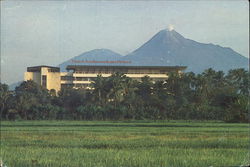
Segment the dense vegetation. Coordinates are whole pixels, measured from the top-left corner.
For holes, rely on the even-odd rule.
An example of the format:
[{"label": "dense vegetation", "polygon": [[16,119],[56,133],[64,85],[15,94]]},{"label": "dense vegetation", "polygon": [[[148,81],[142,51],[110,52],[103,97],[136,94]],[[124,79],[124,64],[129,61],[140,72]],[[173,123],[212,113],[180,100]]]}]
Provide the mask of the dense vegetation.
[{"label": "dense vegetation", "polygon": [[11,120],[21,119],[28,120],[62,119],[79,120],[116,120],[139,119],[164,120],[168,119],[215,120],[222,120],[228,122],[247,122],[249,105],[248,101],[249,91],[249,71],[241,69],[230,70],[226,75],[221,71],[215,71],[212,69],[207,69],[202,74],[186,73],[182,74],[170,73],[167,80],[154,82],[147,76],[143,77],[140,82],[127,77],[125,75],[117,73],[107,78],[100,76],[93,80],[92,87],[95,89],[87,90],[81,89],[65,88],[60,91],[57,96],[54,90],[49,91],[31,81],[25,81],[13,91],[8,90],[8,86],[4,84],[0,84],[0,114],[2,119]]},{"label": "dense vegetation", "polygon": [[203,122],[194,121],[190,122],[180,121],[167,121],[136,121],[130,122],[84,121],[7,121],[1,122],[1,149],[0,156],[4,165],[8,167],[77,167],[81,166],[88,167],[167,167],[185,167],[232,166],[247,166],[250,164],[249,157],[249,128],[248,124],[240,123]]}]

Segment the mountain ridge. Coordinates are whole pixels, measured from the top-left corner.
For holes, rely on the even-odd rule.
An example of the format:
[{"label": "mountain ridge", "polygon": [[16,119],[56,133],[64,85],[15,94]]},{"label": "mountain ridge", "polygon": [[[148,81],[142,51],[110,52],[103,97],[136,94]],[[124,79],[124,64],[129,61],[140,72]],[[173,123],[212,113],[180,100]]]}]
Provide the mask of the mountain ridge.
[{"label": "mountain ridge", "polygon": [[[132,62],[123,64],[121,63],[115,63],[111,64],[105,63],[104,64],[88,63],[76,64],[79,65],[106,65],[110,66],[114,65],[123,66],[186,66],[188,67],[186,71],[192,71],[196,73],[200,73],[208,68],[212,68],[216,70],[228,71],[229,69],[238,68],[248,68],[248,63],[249,59],[239,54],[229,47],[225,47],[211,43],[204,43],[198,42],[194,40],[186,38],[174,30],[167,30],[165,29],[160,31],[139,47],[132,52],[124,56],[107,49],[99,49],[86,52],[67,61],[59,65],[60,67],[65,68],[65,65],[73,64],[68,61],[82,59],[99,61],[108,60],[117,61],[115,60],[123,61],[127,61]],[[97,54],[93,54],[94,51]]]}]

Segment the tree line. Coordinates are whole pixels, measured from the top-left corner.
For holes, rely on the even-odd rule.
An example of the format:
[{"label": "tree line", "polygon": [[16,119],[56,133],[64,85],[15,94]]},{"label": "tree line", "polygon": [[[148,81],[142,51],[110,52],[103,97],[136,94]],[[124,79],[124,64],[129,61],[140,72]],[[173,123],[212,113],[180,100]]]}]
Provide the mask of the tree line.
[{"label": "tree line", "polygon": [[216,71],[212,69],[208,69],[200,74],[195,74],[191,72],[181,74],[175,73],[169,73],[168,78],[164,81],[154,81],[148,76],[141,78],[141,81],[134,80],[123,74],[117,73],[113,74],[109,77],[103,77],[99,75],[94,79],[91,85],[92,89],[74,89],[71,87],[63,88],[57,93],[53,90],[49,91],[32,81],[24,81],[12,91],[8,90],[8,85],[4,84],[0,84],[0,111],[1,119],[8,120],[38,120],[57,119],[80,120],[124,120],[135,119],[139,120],[143,119],[158,120],[180,119],[185,120],[221,120],[227,122],[248,122],[249,115],[248,111],[249,107],[249,71],[242,69],[229,70],[227,74],[221,71]]}]

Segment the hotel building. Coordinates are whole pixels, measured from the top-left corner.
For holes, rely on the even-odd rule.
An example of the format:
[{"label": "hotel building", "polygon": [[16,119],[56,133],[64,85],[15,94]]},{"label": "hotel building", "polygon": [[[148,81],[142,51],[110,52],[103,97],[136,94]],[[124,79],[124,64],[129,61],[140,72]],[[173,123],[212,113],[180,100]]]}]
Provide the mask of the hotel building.
[{"label": "hotel building", "polygon": [[24,75],[24,81],[32,80],[45,88],[49,90],[53,89],[57,91],[64,87],[71,86],[74,88],[78,88],[91,89],[90,85],[92,81],[92,79],[97,77],[97,75],[102,75],[102,77],[108,77],[114,73],[122,73],[129,77],[133,79],[140,80],[143,76],[148,76],[153,79],[153,81],[161,80],[165,80],[168,76],[168,72],[174,72],[181,73],[187,68],[184,66],[101,66],[93,65],[95,66],[87,65],[71,65],[67,66],[67,72],[60,72],[60,67],[42,66],[44,65],[40,66],[28,67]]}]

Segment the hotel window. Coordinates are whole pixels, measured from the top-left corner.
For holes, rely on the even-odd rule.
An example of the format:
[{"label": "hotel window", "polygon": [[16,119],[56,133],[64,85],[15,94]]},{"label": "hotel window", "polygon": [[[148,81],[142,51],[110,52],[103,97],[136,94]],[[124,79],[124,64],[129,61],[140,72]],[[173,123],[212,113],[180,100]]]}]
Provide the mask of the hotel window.
[{"label": "hotel window", "polygon": [[47,86],[47,76],[46,75],[42,75],[42,85],[45,89]]},{"label": "hotel window", "polygon": [[74,80],[74,77],[70,76],[61,76],[61,80],[70,81]]},{"label": "hotel window", "polygon": [[61,88],[73,88],[74,85],[72,84],[61,84]]},{"label": "hotel window", "polygon": [[160,73],[163,74],[167,73],[167,71],[165,70],[160,70]]},{"label": "hotel window", "polygon": [[60,70],[56,68],[52,68],[47,70],[49,71],[47,72],[60,72]]},{"label": "hotel window", "polygon": [[88,81],[88,78],[86,77],[76,77],[76,81]]}]

